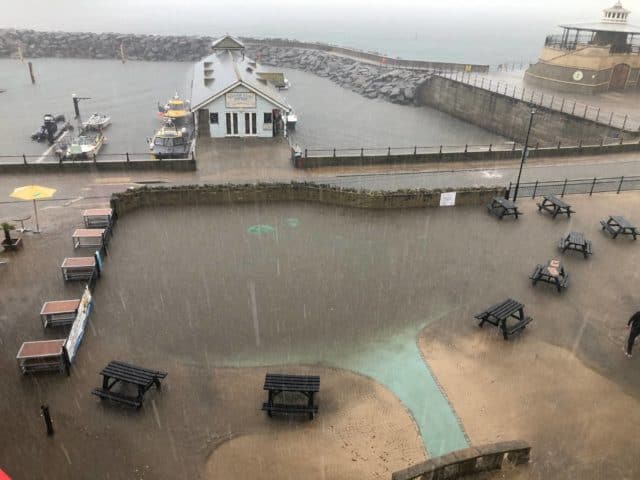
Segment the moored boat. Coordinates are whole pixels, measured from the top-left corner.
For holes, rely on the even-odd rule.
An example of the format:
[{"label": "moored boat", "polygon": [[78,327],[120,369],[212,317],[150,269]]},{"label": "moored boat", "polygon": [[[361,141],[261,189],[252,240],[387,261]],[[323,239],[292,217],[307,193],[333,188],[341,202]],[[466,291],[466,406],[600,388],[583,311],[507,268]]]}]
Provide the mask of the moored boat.
[{"label": "moored boat", "polygon": [[286,122],[287,128],[291,129],[295,129],[298,120],[297,116],[293,110],[290,110],[286,115]]},{"label": "moored boat", "polygon": [[[59,115],[55,116],[51,114],[45,114],[43,117],[43,124],[38,130],[31,135],[31,139],[40,142],[47,140],[52,145],[66,130],[73,130],[73,126],[66,121],[64,115]],[[61,123],[62,125],[59,129],[58,124]]]},{"label": "moored boat", "polygon": [[187,158],[190,152],[192,143],[192,130],[185,127],[179,128],[171,123],[160,128],[149,141],[149,146],[152,156],[159,159],[164,158]]},{"label": "moored boat", "polygon": [[165,106],[158,105],[159,111],[164,119],[172,121],[175,126],[182,126],[184,123],[189,121],[191,117],[191,113],[189,107],[188,102],[181,99],[177,93],[170,99]]},{"label": "moored boat", "polygon": [[82,127],[86,130],[89,129],[95,130],[102,129],[110,125],[111,121],[111,117],[105,114],[99,113],[93,113],[88,120],[82,123]]},{"label": "moored boat", "polygon": [[80,135],[71,139],[68,143],[58,144],[55,152],[61,160],[81,160],[93,158],[98,154],[105,141],[105,137],[100,130],[85,130],[80,131]]}]

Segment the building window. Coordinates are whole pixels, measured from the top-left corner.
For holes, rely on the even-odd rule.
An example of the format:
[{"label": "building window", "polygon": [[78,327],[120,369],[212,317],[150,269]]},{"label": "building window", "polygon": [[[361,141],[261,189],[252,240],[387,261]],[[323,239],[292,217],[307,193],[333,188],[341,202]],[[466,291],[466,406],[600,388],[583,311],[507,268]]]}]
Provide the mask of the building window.
[{"label": "building window", "polygon": [[210,113],[209,118],[210,116],[210,123],[213,124],[218,124],[219,122],[218,117],[218,113],[216,112],[212,112],[214,113]]},{"label": "building window", "polygon": [[271,124],[272,122],[272,113],[268,112],[270,113],[264,113],[263,122],[263,123],[267,124]]}]

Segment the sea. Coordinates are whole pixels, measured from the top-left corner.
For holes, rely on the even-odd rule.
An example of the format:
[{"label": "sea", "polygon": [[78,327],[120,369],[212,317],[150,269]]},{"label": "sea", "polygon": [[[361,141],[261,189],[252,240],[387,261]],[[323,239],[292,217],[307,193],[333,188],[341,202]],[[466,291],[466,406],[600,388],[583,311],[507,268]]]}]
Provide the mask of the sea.
[{"label": "sea", "polygon": [[[22,0],[4,8],[0,28],[28,28],[40,30],[105,32],[110,31],[154,34],[217,35],[228,33],[240,36],[287,38],[336,44],[403,58],[497,65],[509,64],[524,65],[534,61],[546,35],[560,22],[598,19],[605,2],[598,0],[566,0],[562,2],[531,0],[527,2],[459,0],[447,2],[400,0],[392,3],[360,0],[337,1],[249,0],[243,2],[196,0],[179,4],[163,0],[91,2],[91,13],[79,24],[77,12],[86,7],[86,0],[65,0],[54,5],[42,0]],[[1,121],[0,155],[41,155],[46,149],[28,138],[38,128],[44,113],[63,114],[73,118],[71,94],[88,97],[79,104],[85,118],[95,111],[111,114],[113,125],[106,131],[108,142],[102,153],[146,152],[148,139],[159,126],[156,107],[175,93],[186,95],[189,63],[117,61],[113,60],[33,59],[37,83],[31,86],[26,64],[14,59],[0,59],[0,103],[4,114]],[[505,139],[432,109],[396,105],[380,100],[366,99],[325,79],[304,72],[284,69],[293,86],[285,95],[298,114],[299,124],[291,140],[304,148],[318,147],[327,148],[394,147],[501,143]]]}]

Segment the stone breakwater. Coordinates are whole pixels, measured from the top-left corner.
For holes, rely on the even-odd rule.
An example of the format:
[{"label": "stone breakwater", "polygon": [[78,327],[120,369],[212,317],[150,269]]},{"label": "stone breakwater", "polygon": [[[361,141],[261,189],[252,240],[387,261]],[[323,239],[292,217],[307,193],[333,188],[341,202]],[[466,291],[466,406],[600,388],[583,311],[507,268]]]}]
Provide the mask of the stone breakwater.
[{"label": "stone breakwater", "polygon": [[[0,57],[55,58],[119,59],[122,47],[126,60],[157,61],[197,61],[210,53],[210,45],[214,38],[207,36],[168,36],[109,33],[63,32],[44,32],[29,30],[6,30],[0,30]],[[416,87],[430,77],[424,70],[377,64],[370,60],[360,61],[352,56],[333,53],[324,50],[294,46],[297,42],[290,42],[286,45],[278,45],[279,40],[264,40],[244,39],[247,47],[247,55],[261,63],[277,67],[286,67],[304,70],[329,79],[342,86],[369,98],[379,98],[400,104],[414,104],[416,97]],[[361,55],[354,50],[352,55]]]},{"label": "stone breakwater", "polygon": [[361,62],[353,58],[337,55],[316,50],[293,47],[283,47],[264,45],[250,45],[247,49],[247,54],[262,64],[303,70],[328,79],[368,98],[379,98],[399,104],[414,104],[416,99],[416,88],[431,76],[423,70],[400,68]]}]

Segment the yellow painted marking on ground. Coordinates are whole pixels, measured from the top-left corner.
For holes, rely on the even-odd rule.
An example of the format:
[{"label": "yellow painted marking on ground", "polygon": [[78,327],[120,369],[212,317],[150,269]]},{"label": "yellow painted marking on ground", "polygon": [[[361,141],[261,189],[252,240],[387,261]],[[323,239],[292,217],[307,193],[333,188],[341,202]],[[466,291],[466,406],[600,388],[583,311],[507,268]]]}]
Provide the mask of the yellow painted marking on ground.
[{"label": "yellow painted marking on ground", "polygon": [[132,177],[108,177],[104,178],[101,178],[94,180],[94,183],[99,184],[116,184],[114,185],[121,184],[125,184],[132,183],[131,178]]}]

